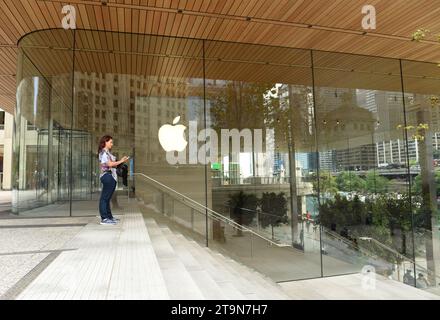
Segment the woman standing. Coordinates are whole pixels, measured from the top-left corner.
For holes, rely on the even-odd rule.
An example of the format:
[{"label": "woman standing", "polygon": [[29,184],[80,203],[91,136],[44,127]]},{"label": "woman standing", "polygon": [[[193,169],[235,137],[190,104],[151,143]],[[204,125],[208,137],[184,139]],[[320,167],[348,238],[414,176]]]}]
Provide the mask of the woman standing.
[{"label": "woman standing", "polygon": [[111,136],[105,135],[100,139],[98,151],[100,166],[100,180],[103,186],[99,203],[99,210],[101,218],[101,225],[112,225],[116,224],[118,220],[113,217],[110,207],[110,201],[115,190],[117,181],[116,167],[120,164],[129,160],[129,157],[125,156],[119,161],[116,161],[116,157],[111,154],[110,151],[113,146],[113,140]]}]

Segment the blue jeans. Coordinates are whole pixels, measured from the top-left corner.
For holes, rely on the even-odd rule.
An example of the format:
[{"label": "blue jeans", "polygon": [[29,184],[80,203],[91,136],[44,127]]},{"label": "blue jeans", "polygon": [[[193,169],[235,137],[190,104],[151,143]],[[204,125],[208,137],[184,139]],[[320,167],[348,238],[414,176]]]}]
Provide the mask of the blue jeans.
[{"label": "blue jeans", "polygon": [[111,219],[113,218],[110,207],[110,201],[115,190],[116,186],[116,182],[111,173],[105,173],[100,179],[103,186],[99,203],[99,210],[101,218],[102,219]]}]

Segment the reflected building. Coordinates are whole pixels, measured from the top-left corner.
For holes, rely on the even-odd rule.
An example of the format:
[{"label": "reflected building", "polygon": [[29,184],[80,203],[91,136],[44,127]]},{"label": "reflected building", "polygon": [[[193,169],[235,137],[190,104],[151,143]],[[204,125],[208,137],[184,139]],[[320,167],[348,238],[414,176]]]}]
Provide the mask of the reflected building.
[{"label": "reflected building", "polygon": [[[401,280],[396,268],[404,266],[388,252],[397,252],[409,261],[417,261],[414,271],[423,270],[431,281],[440,269],[437,244],[435,170],[432,157],[438,149],[439,111],[428,100],[439,93],[437,65],[331,52],[162,36],[82,30],[75,30],[75,44],[65,44],[73,37],[72,30],[56,29],[35,32],[22,38],[19,43],[20,59],[17,75],[17,103],[14,134],[13,211],[20,215],[37,215],[50,206],[63,216],[94,214],[100,190],[96,149],[99,138],[105,134],[113,135],[117,155],[132,155],[130,189],[118,188],[145,205],[143,209],[159,214],[213,248],[217,247],[279,281],[286,281],[359,272],[372,256],[382,274]],[[244,149],[245,136],[239,139],[240,151],[230,149],[212,154],[211,163],[203,163],[207,156],[202,137],[192,141],[202,129],[211,129],[221,137],[222,130],[253,131],[271,129],[274,135],[262,137],[261,143],[251,135],[252,149]],[[342,171],[367,173],[388,163],[406,164],[407,160],[419,161],[421,175],[410,189],[411,173],[402,169],[399,193],[389,193],[383,180],[374,175],[360,182],[351,174],[336,181]],[[185,134],[190,146],[171,156],[186,160],[170,163],[157,135],[162,125],[172,123],[177,116],[188,129]],[[54,49],[54,39],[64,42],[65,50]],[[189,135],[191,121],[197,122],[196,135]],[[123,50],[117,44],[136,44]],[[306,213],[312,214],[314,221],[305,221]],[[196,155],[196,161],[189,162],[190,155]],[[344,197],[344,192],[358,197]],[[422,71],[432,77],[419,76]],[[409,128],[398,127],[406,122]],[[101,42],[89,42],[96,37]],[[402,81],[407,89],[402,93]]]}]

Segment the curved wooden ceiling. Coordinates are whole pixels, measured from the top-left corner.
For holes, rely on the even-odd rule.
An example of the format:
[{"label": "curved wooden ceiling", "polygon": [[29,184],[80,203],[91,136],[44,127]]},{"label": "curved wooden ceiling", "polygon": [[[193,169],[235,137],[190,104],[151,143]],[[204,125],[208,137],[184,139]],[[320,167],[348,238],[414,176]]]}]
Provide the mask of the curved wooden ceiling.
[{"label": "curved wooden ceiling", "polygon": [[[77,8],[77,27],[83,29],[101,30],[165,35],[281,46],[299,48],[311,48],[320,50],[351,53],[434,62],[440,62],[440,45],[433,37],[419,43],[411,41],[411,34],[419,28],[426,28],[440,35],[440,0],[335,0],[331,1],[315,0],[279,0],[275,1],[257,0],[237,1],[233,0],[71,0],[67,2]],[[67,1],[55,0],[0,0],[0,106],[12,113],[15,102],[15,79],[17,55],[17,42],[24,35],[36,30],[61,27],[61,8]],[[377,29],[366,33],[361,27],[362,14],[361,9],[366,4],[375,5],[377,12]]]}]

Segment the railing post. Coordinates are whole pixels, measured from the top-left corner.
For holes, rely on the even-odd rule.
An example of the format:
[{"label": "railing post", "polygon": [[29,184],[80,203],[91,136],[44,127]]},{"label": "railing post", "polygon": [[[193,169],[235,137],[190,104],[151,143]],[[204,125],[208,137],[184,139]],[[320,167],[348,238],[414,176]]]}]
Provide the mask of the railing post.
[{"label": "railing post", "polygon": [[166,215],[165,210],[165,195],[162,191],[161,194],[161,210],[163,215]]},{"label": "railing post", "polygon": [[129,180],[131,179],[127,178],[127,188],[128,190],[127,195],[128,199],[127,197],[127,202],[130,203],[130,182]]},{"label": "railing post", "polygon": [[257,209],[257,230],[261,231],[260,230],[260,211],[261,210]]},{"label": "railing post", "polygon": [[194,210],[195,209],[191,208],[191,229],[194,230]]},{"label": "railing post", "polygon": [[254,234],[250,233],[251,237],[251,258],[253,258],[253,235]]}]

